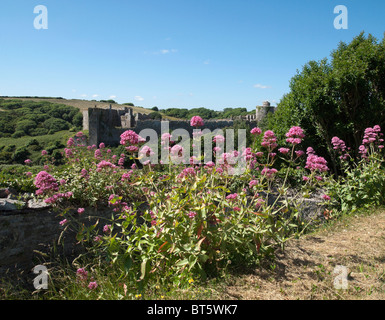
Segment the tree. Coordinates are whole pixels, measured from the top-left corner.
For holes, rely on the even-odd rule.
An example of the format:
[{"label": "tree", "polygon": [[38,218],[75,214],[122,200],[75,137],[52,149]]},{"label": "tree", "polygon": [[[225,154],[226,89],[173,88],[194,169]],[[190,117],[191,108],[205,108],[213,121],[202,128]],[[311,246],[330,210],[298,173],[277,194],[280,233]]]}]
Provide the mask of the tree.
[{"label": "tree", "polygon": [[269,126],[283,142],[284,134],[294,125],[300,126],[305,130],[308,137],[307,142],[321,154],[328,157],[332,162],[335,170],[336,166],[335,157],[331,143],[331,138],[337,136],[354,150],[358,150],[365,128],[376,125],[385,125],[385,38],[379,43],[370,33],[366,38],[362,32],[348,44],[341,42],[336,50],[332,51],[330,62],[326,58],[319,61],[310,61],[290,80],[290,92],[284,96],[278,105],[275,114],[269,118]]}]

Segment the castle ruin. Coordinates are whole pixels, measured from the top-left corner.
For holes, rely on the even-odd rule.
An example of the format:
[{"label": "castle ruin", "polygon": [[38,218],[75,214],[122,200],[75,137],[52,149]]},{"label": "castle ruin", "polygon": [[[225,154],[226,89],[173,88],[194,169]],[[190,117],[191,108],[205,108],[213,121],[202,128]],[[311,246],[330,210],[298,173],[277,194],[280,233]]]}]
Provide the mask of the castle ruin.
[{"label": "castle ruin", "polygon": [[[134,113],[132,108],[126,107],[123,109],[112,109],[111,104],[108,110],[96,107],[83,111],[83,130],[89,130],[89,145],[99,145],[102,141],[107,145],[115,146],[119,144],[121,134],[125,131],[130,129],[139,134],[142,129],[154,129],[160,137],[162,130],[162,122],[165,120],[153,120],[148,114]],[[249,115],[234,117],[230,119],[217,120],[213,119],[204,121],[205,125],[202,129],[206,128],[212,131],[216,129],[220,129],[233,126],[234,121],[241,120],[247,122],[251,128],[255,127],[270,113],[275,112],[275,107],[272,107],[268,101],[265,101],[262,106],[257,106],[255,115]],[[193,129],[190,125],[190,120],[168,121],[170,131],[177,129],[185,129],[192,135]]]}]

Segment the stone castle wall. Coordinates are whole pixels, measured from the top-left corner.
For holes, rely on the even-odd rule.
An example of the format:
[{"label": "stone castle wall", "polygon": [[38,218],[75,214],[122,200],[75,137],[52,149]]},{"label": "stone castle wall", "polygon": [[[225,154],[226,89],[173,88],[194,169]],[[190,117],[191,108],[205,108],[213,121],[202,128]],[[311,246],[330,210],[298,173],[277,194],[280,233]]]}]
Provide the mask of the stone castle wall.
[{"label": "stone castle wall", "polygon": [[[121,110],[112,109],[110,105],[110,109],[103,109],[95,108],[89,109],[83,112],[83,129],[89,131],[89,145],[98,145],[102,142],[108,145],[113,146],[118,145],[120,140],[120,135],[129,128],[139,134],[143,129],[153,129],[159,136],[166,131],[161,127],[165,128],[165,121],[161,120],[154,120],[145,114],[134,114],[132,109],[127,107]],[[263,106],[256,108],[256,114],[237,117],[232,119],[214,120],[205,120],[204,125],[201,129],[208,129],[211,131],[233,126],[236,120],[242,120],[248,123],[251,128],[255,127],[262,120],[266,117],[269,112],[274,112],[275,108],[270,106],[270,103],[265,102]],[[185,129],[191,136],[194,128],[190,126],[190,121],[179,120],[181,121],[167,121],[169,130],[171,132],[177,129]]]}]

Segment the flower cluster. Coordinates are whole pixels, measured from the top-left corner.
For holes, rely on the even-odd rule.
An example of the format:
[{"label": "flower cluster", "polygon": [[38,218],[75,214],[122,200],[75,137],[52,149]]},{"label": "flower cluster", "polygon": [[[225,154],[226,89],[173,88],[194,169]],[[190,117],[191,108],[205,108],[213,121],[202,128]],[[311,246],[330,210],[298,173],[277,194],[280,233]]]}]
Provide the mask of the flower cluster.
[{"label": "flower cluster", "polygon": [[327,162],[323,157],[319,156],[316,155],[314,151],[310,146],[307,150],[308,158],[307,156],[306,164],[305,168],[310,170],[311,171],[325,172],[329,170],[328,165],[327,167]]},{"label": "flower cluster", "polygon": [[261,145],[270,151],[274,150],[278,145],[277,144],[277,139],[273,131],[269,130],[265,131],[263,139],[261,143]]},{"label": "flower cluster", "polygon": [[35,178],[34,183],[38,190],[36,190],[36,195],[40,195],[52,192],[57,192],[58,190],[58,184],[55,178],[51,175],[45,171],[40,171]]},{"label": "flower cluster", "polygon": [[300,144],[305,136],[303,130],[303,129],[298,126],[295,126],[291,128],[287,134],[286,132],[286,138],[287,136],[286,142],[290,143],[294,145]]},{"label": "flower cluster", "polygon": [[142,142],[144,142],[144,139],[141,137],[135,132],[131,130],[128,130],[121,134],[120,139],[120,144],[122,145],[126,145],[127,143],[131,145],[136,145]]},{"label": "flower cluster", "polygon": [[200,127],[204,125],[203,119],[199,116],[193,116],[190,121],[190,125],[193,127]]}]

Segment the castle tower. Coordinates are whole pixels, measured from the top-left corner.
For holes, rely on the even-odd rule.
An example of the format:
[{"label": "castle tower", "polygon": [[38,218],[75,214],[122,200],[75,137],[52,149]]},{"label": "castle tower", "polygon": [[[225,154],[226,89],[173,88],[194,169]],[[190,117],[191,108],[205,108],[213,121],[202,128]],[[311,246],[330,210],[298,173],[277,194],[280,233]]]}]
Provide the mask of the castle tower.
[{"label": "castle tower", "polygon": [[269,112],[274,113],[275,109],[276,108],[271,106],[269,101],[264,101],[262,106],[257,106],[256,109],[256,119],[257,123],[258,123],[264,119],[267,115]]}]

